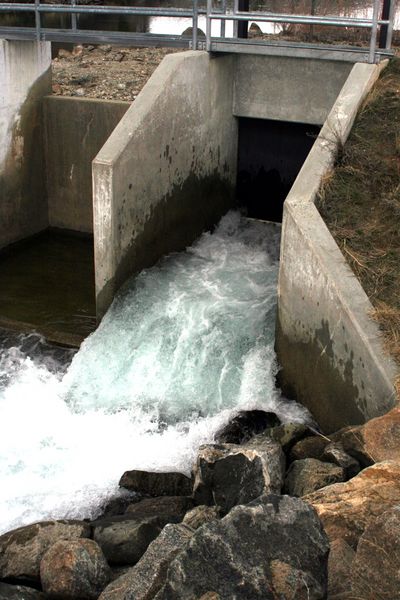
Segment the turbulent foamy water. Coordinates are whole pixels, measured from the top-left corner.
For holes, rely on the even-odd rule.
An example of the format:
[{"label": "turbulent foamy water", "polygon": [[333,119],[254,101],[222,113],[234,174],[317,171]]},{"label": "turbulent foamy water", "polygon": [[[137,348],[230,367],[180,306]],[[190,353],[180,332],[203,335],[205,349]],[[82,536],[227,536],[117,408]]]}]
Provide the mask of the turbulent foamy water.
[{"label": "turbulent foamy water", "polygon": [[241,219],[236,213],[229,213],[213,234],[205,234],[186,252],[172,255],[130,281],[108,312],[98,330],[87,339],[67,370],[60,357],[45,351],[41,340],[30,335],[0,350],[0,479],[0,531],[45,518],[78,518],[94,516],[102,503],[118,493],[118,479],[125,470],[135,468],[189,472],[198,446],[213,439],[215,432],[240,408],[258,408],[275,411],[284,420],[304,420],[307,416],[304,408],[282,399],[274,384],[276,366],[273,348],[279,231],[276,227]]}]

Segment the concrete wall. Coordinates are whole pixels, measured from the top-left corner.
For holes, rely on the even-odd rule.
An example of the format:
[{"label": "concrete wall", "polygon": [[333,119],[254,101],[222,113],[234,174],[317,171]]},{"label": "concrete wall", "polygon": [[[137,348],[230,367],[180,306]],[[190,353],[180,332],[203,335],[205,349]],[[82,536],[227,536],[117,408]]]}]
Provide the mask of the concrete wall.
[{"label": "concrete wall", "polygon": [[91,233],[93,229],[92,177],[91,175],[92,161],[129,107],[130,103],[65,97],[49,96],[44,99],[45,147],[49,225],[53,227]]},{"label": "concrete wall", "polygon": [[337,61],[249,55],[237,55],[237,65],[235,78],[233,112],[236,116],[278,120],[308,124],[322,125],[327,117],[352,67],[350,63]]},{"label": "concrete wall", "polygon": [[283,367],[282,380],[284,391],[294,395],[310,409],[324,430],[330,432],[345,425],[361,423],[390,409],[395,404],[394,381],[398,369],[385,355],[377,324],[369,317],[372,306],[360,284],[348,265],[314,205],[315,198],[324,177],[332,167],[338,145],[347,139],[359,107],[378,76],[379,66],[358,63],[353,69],[340,94],[285,203],[282,233],[278,297],[278,309],[276,347],[279,361]]},{"label": "concrete wall", "polygon": [[237,124],[232,114],[232,96],[234,57],[224,56],[212,59],[206,52],[186,52],[167,56],[160,65],[97,156],[93,164],[95,259],[96,267],[96,290],[98,314],[102,315],[110,304],[116,291],[129,275],[156,262],[163,254],[185,248],[205,229],[211,227],[233,203],[236,172],[237,148]]},{"label": "concrete wall", "polygon": [[47,226],[47,204],[44,178],[42,136],[41,98],[51,90],[51,75],[50,71],[51,55],[50,43],[10,41],[0,40],[0,248],[37,232]]}]

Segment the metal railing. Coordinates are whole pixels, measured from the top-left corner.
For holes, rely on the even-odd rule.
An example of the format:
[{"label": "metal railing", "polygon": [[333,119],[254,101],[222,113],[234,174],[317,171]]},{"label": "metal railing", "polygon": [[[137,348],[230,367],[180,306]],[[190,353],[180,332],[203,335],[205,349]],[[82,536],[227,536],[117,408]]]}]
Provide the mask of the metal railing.
[{"label": "metal railing", "polygon": [[[385,0],[382,7],[382,0],[374,0],[371,18],[302,15],[241,11],[238,7],[238,0],[235,0],[233,11],[227,12],[225,3],[222,10],[213,8],[213,0],[207,0],[206,50],[210,51],[239,52],[248,52],[251,46],[251,52],[264,54],[271,53],[285,55],[289,54],[300,55],[305,57],[340,58],[344,60],[361,60],[372,63],[378,61],[382,55],[391,54],[391,48],[394,22],[395,0]],[[294,43],[279,41],[272,42],[265,39],[258,41],[237,38],[237,24],[241,22],[247,22],[271,23],[275,25],[288,24],[361,29],[370,29],[368,52],[360,48],[331,44],[325,45],[300,42]],[[233,29],[233,37],[228,39],[225,35],[225,21],[233,21],[235,25]],[[378,48],[377,39],[379,28],[385,28],[385,41],[384,48]],[[212,36],[212,21],[219,21],[221,25],[219,38]],[[388,14],[388,18],[380,18],[384,6]]]},{"label": "metal railing", "polygon": [[[382,0],[374,0],[372,18],[301,15],[264,12],[250,12],[239,10],[239,0],[233,0],[233,9],[227,9],[227,0],[219,0],[219,8],[213,8],[213,0],[207,0],[207,10],[198,8],[198,0],[192,0],[192,7],[188,9],[174,8],[146,7],[106,6],[78,4],[77,0],[69,0],[69,4],[47,4],[38,0],[28,3],[0,2],[0,16],[4,13],[33,13],[35,26],[31,27],[11,26],[0,26],[0,38],[19,39],[81,43],[111,43],[135,46],[164,46],[199,49],[206,49],[211,52],[241,52],[309,57],[330,58],[374,63],[382,56],[390,53],[393,30],[395,0],[383,0],[388,18],[381,18]],[[269,23],[276,25],[287,24],[361,29],[370,31],[368,49],[334,44],[317,44],[279,40],[261,39],[257,40],[240,37],[238,32],[245,24],[246,30],[248,22]],[[79,28],[79,15],[138,16],[174,18],[187,18],[192,20],[192,33],[190,38],[181,35],[127,32],[118,30],[112,31]],[[70,15],[69,28],[51,28],[43,25],[42,16],[47,13]],[[198,23],[200,15],[206,17],[206,40],[202,41],[198,39]],[[377,47],[378,28],[385,29],[386,43],[383,49]],[[215,20],[220,22],[219,37],[212,36],[212,24]],[[226,21],[233,22],[233,37],[226,37]]]},{"label": "metal railing", "polygon": [[[70,4],[47,4],[39,0],[29,3],[22,3],[0,2],[0,14],[5,13],[34,13],[35,27],[7,26],[0,26],[0,38],[58,42],[87,43],[106,43],[123,44],[129,46],[159,46],[204,49],[205,43],[198,43],[198,15],[206,15],[206,10],[198,8],[198,0],[192,0],[192,9],[149,7],[103,6],[78,4],[76,0],[69,0]],[[79,15],[138,16],[176,18],[188,18],[192,20],[192,37],[187,37],[179,35],[143,33],[127,31],[108,31],[93,29],[80,29],[77,17]],[[69,15],[71,19],[69,28],[50,28],[43,25],[42,15],[48,13]]]}]

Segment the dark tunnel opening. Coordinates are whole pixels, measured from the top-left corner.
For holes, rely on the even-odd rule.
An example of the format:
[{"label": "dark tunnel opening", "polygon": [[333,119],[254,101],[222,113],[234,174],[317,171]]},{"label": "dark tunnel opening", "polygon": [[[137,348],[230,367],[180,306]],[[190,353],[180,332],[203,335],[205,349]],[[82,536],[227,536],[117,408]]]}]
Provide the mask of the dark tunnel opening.
[{"label": "dark tunnel opening", "polygon": [[282,222],[282,214],[284,201],[300,170],[320,130],[319,126],[295,123],[247,118],[239,118],[238,168],[237,173],[237,200],[240,207],[246,211],[248,217],[278,222]]}]

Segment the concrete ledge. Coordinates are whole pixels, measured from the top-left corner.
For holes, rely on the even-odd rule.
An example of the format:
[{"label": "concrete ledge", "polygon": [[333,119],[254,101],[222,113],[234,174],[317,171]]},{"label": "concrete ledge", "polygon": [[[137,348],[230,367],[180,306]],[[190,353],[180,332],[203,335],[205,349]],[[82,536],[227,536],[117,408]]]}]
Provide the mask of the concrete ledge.
[{"label": "concrete ledge", "polygon": [[234,58],[222,56],[213,60],[206,52],[186,52],[168,56],[163,60],[99,153],[93,163],[94,225],[97,311],[100,318],[109,306],[117,290],[129,275],[153,264],[164,254],[184,249],[204,230],[211,227],[233,204],[237,154],[237,125],[232,113],[232,98]]},{"label": "concrete ledge", "polygon": [[293,394],[311,410],[324,430],[329,432],[346,425],[362,423],[389,410],[397,402],[393,384],[398,370],[391,360],[385,356],[378,326],[369,315],[373,307],[358,280],[354,275],[314,205],[315,199],[324,177],[333,166],[338,147],[346,141],[360,106],[379,75],[381,67],[373,65],[355,64],[334,105],[285,203],[282,234],[278,297],[278,310],[276,347],[279,361],[283,367],[282,382],[286,391]]}]

